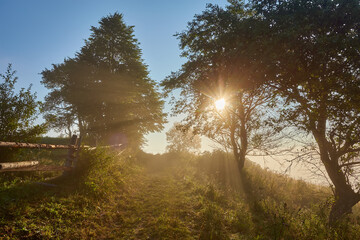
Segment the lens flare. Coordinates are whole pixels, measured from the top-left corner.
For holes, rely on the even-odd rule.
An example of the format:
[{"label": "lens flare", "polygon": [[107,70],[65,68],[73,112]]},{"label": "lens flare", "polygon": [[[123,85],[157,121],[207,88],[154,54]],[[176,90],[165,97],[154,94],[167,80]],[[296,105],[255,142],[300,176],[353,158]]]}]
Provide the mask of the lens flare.
[{"label": "lens flare", "polygon": [[222,98],[215,101],[215,106],[217,110],[223,110],[225,108],[226,102],[224,98]]}]

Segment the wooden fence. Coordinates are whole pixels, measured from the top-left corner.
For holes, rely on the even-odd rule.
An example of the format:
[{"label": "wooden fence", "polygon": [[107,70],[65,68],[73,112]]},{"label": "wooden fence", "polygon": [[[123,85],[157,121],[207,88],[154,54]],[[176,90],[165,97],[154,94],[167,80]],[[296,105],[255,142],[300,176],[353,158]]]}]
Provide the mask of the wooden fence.
[{"label": "wooden fence", "polygon": [[[45,144],[39,143],[29,143],[7,142],[0,142],[0,147],[13,148],[22,148],[45,149],[51,150],[58,149],[68,149],[66,160],[63,166],[59,166],[39,165],[39,161],[10,162],[4,163],[0,163],[0,172],[19,171],[69,171],[73,170],[76,166],[77,161],[79,153],[81,148],[92,150],[96,149],[98,147],[91,147],[85,145],[81,146],[81,137],[79,138],[75,135],[73,135],[68,145]],[[115,144],[117,145],[103,146],[101,148],[118,148],[123,147],[122,144]]]},{"label": "wooden fence", "polygon": [[[81,144],[81,138],[78,138],[77,135],[73,135],[70,141],[69,145],[64,145],[33,143],[4,142],[0,142],[0,147],[13,148],[24,148],[43,149],[47,149],[51,150],[56,149],[68,149],[66,160],[63,166],[57,166],[39,165],[38,161],[14,162],[0,163],[0,172],[19,171],[70,171],[74,169],[76,165],[78,155],[80,150]],[[91,148],[88,146],[81,146],[84,148]]]}]

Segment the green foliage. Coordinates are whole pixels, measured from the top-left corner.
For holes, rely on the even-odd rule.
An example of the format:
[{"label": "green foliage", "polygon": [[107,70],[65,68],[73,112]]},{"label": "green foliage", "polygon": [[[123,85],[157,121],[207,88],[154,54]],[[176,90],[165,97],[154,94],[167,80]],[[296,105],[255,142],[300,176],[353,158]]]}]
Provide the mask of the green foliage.
[{"label": "green foliage", "polygon": [[[49,181],[58,187],[47,187],[33,183],[37,181],[45,181],[40,175],[28,177],[20,176],[12,179],[0,177],[0,239],[22,239],[26,238],[41,239],[200,239],[311,239],[359,239],[360,227],[354,215],[335,227],[329,228],[327,222],[332,200],[328,199],[330,192],[320,197],[315,197],[326,188],[297,181],[262,169],[249,161],[241,178],[243,189],[235,185],[224,184],[218,181],[229,173],[225,168],[220,168],[220,163],[230,164],[225,161],[226,154],[221,152],[209,153],[201,157],[196,155],[168,153],[163,155],[123,152],[119,156],[117,152],[98,151],[85,151],[80,155],[79,167],[73,174]],[[314,195],[313,200],[301,195]],[[212,167],[204,168],[207,160]]]},{"label": "green foliage", "polygon": [[201,221],[202,221],[201,231],[199,239],[207,239],[211,240],[218,239],[227,239],[226,236],[224,229],[223,218],[221,210],[219,210],[217,206],[212,204],[209,204],[206,208],[202,210],[202,217]]},{"label": "green foliage", "polygon": [[[83,168],[65,177],[60,177],[49,181],[45,179],[43,175],[18,176],[12,175],[11,179],[1,174],[0,197],[0,239],[22,239],[26,238],[37,239],[82,239],[97,236],[97,234],[105,234],[109,231],[107,227],[102,225],[102,221],[106,222],[105,216],[111,219],[116,218],[117,208],[111,204],[124,189],[124,182],[129,173],[136,174],[131,161],[128,161],[126,156],[118,156],[114,153],[103,151],[83,152],[80,157],[79,164]],[[52,184],[56,184],[56,187],[49,187],[36,184],[35,181],[45,181]]]},{"label": "green foliage", "polygon": [[137,148],[143,141],[143,135],[155,131],[161,130],[164,122],[164,114],[162,113],[163,103],[156,89],[155,82],[148,77],[147,67],[142,60],[138,41],[134,36],[133,26],[127,26],[124,22],[121,14],[116,13],[100,19],[98,27],[91,27],[91,36],[86,40],[84,45],[74,58],[65,59],[62,64],[54,64],[52,69],[46,69],[42,72],[43,78],[42,83],[51,91],[46,98],[47,119],[53,120],[53,126],[62,129],[67,128],[70,135],[72,127],[76,122],[81,134],[85,139],[107,143],[127,143]]},{"label": "green foliage", "polygon": [[230,224],[232,232],[236,232],[245,235],[250,235],[254,230],[254,224],[249,210],[243,203],[239,203],[237,209],[232,213],[231,218]]},{"label": "green foliage", "polygon": [[[351,223],[349,220],[342,221],[336,228],[329,228],[327,221],[327,217],[330,210],[331,203],[327,202],[320,204],[314,205],[310,208],[300,208],[298,209],[290,207],[285,203],[280,203],[268,198],[259,202],[257,212],[258,221],[261,221],[262,225],[257,225],[257,231],[262,232],[262,236],[268,236],[269,239],[347,239],[355,239],[359,238],[359,225]],[[320,212],[326,212],[325,216]]]},{"label": "green foliage", "polygon": [[[2,81],[0,85],[0,141],[17,142],[31,142],[35,140],[37,136],[38,136],[46,131],[46,124],[34,124],[35,121],[40,111],[41,103],[36,100],[36,94],[31,92],[31,85],[26,89],[22,87],[18,93],[15,92],[15,85],[17,81],[16,72],[12,70],[11,64],[9,64],[5,73],[0,75]],[[13,160],[14,155],[17,150],[2,149],[0,151],[0,161],[4,161],[4,162]]]},{"label": "green foliage", "polygon": [[[248,41],[248,35],[233,32],[237,25],[237,21],[242,20],[246,21],[253,14],[249,6],[239,3],[236,12],[223,9],[216,5],[209,4],[204,12],[195,16],[193,20],[189,22],[186,30],[177,34],[182,52],[182,56],[187,58],[187,62],[183,64],[181,69],[167,77],[162,83],[167,94],[176,89],[181,89],[180,98],[173,101],[174,105],[173,110],[175,114],[187,114],[183,122],[187,127],[193,127],[195,131],[205,135],[227,149],[232,149],[235,157],[239,164],[239,169],[243,168],[246,155],[252,150],[269,151],[275,147],[275,133],[272,128],[268,128],[266,123],[268,108],[272,107],[276,101],[268,88],[253,84],[251,76],[253,67],[246,55],[236,52],[238,41]],[[217,99],[224,99],[226,103],[222,111],[215,108],[214,104]]]},{"label": "green foliage", "polygon": [[81,188],[88,194],[92,194],[97,197],[106,198],[106,195],[110,194],[114,191],[117,191],[118,188],[122,188],[123,180],[122,176],[122,172],[126,165],[131,163],[124,159],[119,159],[119,155],[115,154],[103,149],[99,150],[93,150],[89,151],[83,150],[80,155],[77,164],[77,168],[74,174],[77,179],[78,177],[82,185]]},{"label": "green foliage", "polygon": [[[198,157],[198,161],[193,161],[198,171],[195,175],[200,176],[201,181],[210,181],[214,184],[202,193],[209,200],[222,209],[222,223],[226,225],[224,229],[229,229],[245,239],[358,239],[360,226],[357,222],[357,216],[353,215],[341,222],[337,227],[329,228],[328,219],[333,200],[330,189],[310,184],[300,180],[295,180],[281,174],[277,174],[261,168],[248,160],[243,172],[234,181],[241,182],[241,186],[234,183],[232,169],[236,166],[231,157],[224,152],[217,151]],[[225,198],[221,197],[219,189],[224,190]],[[230,213],[232,221],[227,221],[226,215]],[[234,200],[236,204],[230,204]],[[212,216],[216,219],[214,212]]]},{"label": "green foliage", "polygon": [[356,160],[360,154],[360,138],[358,133],[360,129],[360,107],[359,103],[360,81],[360,54],[358,50],[360,46],[360,27],[360,4],[358,0],[344,1],[309,1],[305,0],[265,1],[253,1],[253,8],[256,13],[253,19],[255,23],[254,27],[262,25],[261,33],[252,31],[257,40],[258,53],[261,53],[255,61],[259,64],[267,84],[274,88],[275,92],[286,99],[282,114],[282,120],[287,122],[301,130],[311,134],[318,148],[320,159],[325,166],[327,173],[335,188],[335,200],[329,220],[332,225],[348,212],[360,199],[358,177],[359,173],[356,169]]},{"label": "green foliage", "polygon": [[[169,91],[178,88],[182,89],[182,98],[176,102],[175,113],[191,113],[185,121],[190,125],[195,125],[202,132],[211,137],[224,135],[229,138],[218,138],[218,142],[230,142],[236,158],[245,159],[250,138],[257,146],[261,139],[257,136],[251,137],[251,131],[264,124],[259,124],[264,114],[253,115],[248,104],[262,101],[262,90],[265,89],[265,95],[272,99],[282,99],[284,104],[279,107],[281,116],[275,123],[287,124],[311,135],[318,154],[336,190],[335,202],[329,220],[332,224],[348,212],[360,200],[357,165],[360,152],[360,140],[359,136],[360,126],[359,96],[360,88],[359,76],[360,70],[359,38],[360,34],[360,1],[287,0],[283,1],[256,0],[248,2],[234,0],[225,8],[210,4],[203,13],[195,16],[194,20],[188,24],[188,29],[178,35],[184,55],[188,60],[178,72],[174,73],[164,80],[163,84]],[[222,97],[230,94],[230,110],[216,122],[216,116],[211,116],[214,111],[209,107],[212,98]],[[249,97],[252,89],[259,90],[253,99]],[[307,157],[300,160],[307,161]],[[239,136],[234,135],[235,131]]]}]

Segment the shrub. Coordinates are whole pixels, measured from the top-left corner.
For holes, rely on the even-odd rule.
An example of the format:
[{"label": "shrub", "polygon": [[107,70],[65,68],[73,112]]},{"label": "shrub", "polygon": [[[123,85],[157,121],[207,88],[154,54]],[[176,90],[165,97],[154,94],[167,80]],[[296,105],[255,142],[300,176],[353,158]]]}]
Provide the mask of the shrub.
[{"label": "shrub", "polygon": [[216,205],[212,203],[208,203],[201,213],[201,230],[199,239],[209,240],[213,240],[228,239],[225,232],[224,222],[223,215],[220,208]]},{"label": "shrub", "polygon": [[75,177],[74,178],[79,180],[80,188],[88,193],[98,197],[104,197],[109,194],[110,194],[123,186],[123,181],[125,169],[129,169],[130,165],[131,155],[126,154],[122,155],[116,152],[114,152],[104,149],[98,149],[94,150],[83,150],[80,154],[78,162],[76,171],[74,173]]}]

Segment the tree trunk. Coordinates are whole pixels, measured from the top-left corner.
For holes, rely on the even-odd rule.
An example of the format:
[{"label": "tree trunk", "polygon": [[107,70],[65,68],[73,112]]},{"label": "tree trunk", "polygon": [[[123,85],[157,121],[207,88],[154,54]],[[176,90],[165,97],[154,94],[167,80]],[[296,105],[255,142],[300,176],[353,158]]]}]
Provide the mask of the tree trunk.
[{"label": "tree trunk", "polygon": [[330,225],[333,226],[344,216],[352,211],[352,207],[360,200],[360,195],[353,190],[350,184],[346,179],[345,173],[340,169],[338,162],[338,158],[334,158],[330,159],[329,157],[324,156],[320,157],[323,162],[330,178],[335,187],[335,200],[330,211],[329,222]]},{"label": "tree trunk", "polygon": [[335,200],[332,206],[329,217],[329,226],[335,226],[338,221],[347,214],[351,212],[354,205],[360,201],[360,194],[355,192],[352,188],[350,184],[346,179],[345,173],[344,173],[339,165],[339,157],[335,149],[331,145],[324,136],[321,136],[318,131],[313,131],[316,140],[319,147],[320,153],[320,158],[326,169],[328,175],[334,185],[335,189]]},{"label": "tree trunk", "polygon": [[232,125],[230,129],[230,138],[233,152],[234,158],[237,164],[239,171],[243,170],[245,158],[242,158],[241,155],[241,148],[240,150],[235,139],[235,129],[236,131],[235,123],[232,123]]},{"label": "tree trunk", "polygon": [[245,111],[243,103],[243,93],[241,90],[240,95],[240,99],[239,112],[240,118],[239,116],[240,124],[240,136],[241,148],[239,154],[240,155],[238,160],[240,169],[241,170],[243,169],[245,161],[247,149],[248,149],[248,136],[246,126]]},{"label": "tree trunk", "polygon": [[240,154],[239,158],[237,159],[238,165],[238,167],[241,173],[242,169],[243,171],[245,160],[245,156],[242,154]]},{"label": "tree trunk", "polygon": [[247,131],[246,133],[245,123],[241,123],[240,129],[241,127],[240,136],[241,148],[239,152],[239,157],[238,159],[240,170],[243,169],[246,157],[246,153],[248,148]]},{"label": "tree trunk", "polygon": [[340,219],[346,215],[352,212],[352,207],[359,202],[360,198],[360,195],[355,193],[356,192],[352,191],[350,192],[335,196],[335,201],[332,206],[329,217],[329,225],[331,226],[335,226]]},{"label": "tree trunk", "polygon": [[[70,123],[68,126],[67,124],[67,129],[68,133],[67,131],[68,138],[71,138],[73,134],[72,135],[71,127]],[[65,132],[66,134],[66,129]]]},{"label": "tree trunk", "polygon": [[237,125],[237,123],[235,119],[232,120],[232,123],[230,131],[230,138],[234,155],[234,157],[237,163],[239,171],[241,172],[244,167],[245,160],[246,158],[246,154],[248,147],[248,143],[246,125],[245,112],[243,104],[243,93],[241,92],[239,96],[239,113],[240,127],[239,125],[240,131],[240,145],[239,147],[235,139],[236,123]]},{"label": "tree trunk", "polygon": [[79,132],[80,136],[85,136],[84,128],[82,120],[79,114],[78,115],[78,122]]}]

